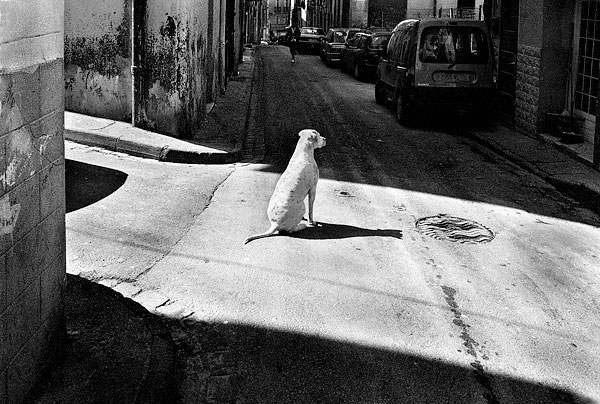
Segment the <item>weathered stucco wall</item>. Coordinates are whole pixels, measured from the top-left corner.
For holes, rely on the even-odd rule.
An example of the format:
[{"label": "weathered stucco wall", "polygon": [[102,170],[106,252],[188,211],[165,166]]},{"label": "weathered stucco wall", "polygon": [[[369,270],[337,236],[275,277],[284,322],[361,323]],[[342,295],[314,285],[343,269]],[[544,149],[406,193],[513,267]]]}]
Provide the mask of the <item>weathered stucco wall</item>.
[{"label": "weathered stucco wall", "polygon": [[352,27],[367,27],[368,21],[368,2],[365,0],[350,0],[350,15],[351,13],[350,23]]},{"label": "weathered stucco wall", "polygon": [[212,0],[182,0],[177,2],[157,1],[149,2],[147,12],[144,80],[148,88],[148,92],[145,111],[146,115],[146,126],[158,131],[167,133],[183,138],[191,137],[195,128],[199,126],[205,115],[207,103],[216,99],[219,71],[219,32],[221,25],[220,19],[225,17],[221,12],[221,2]]},{"label": "weathered stucco wall", "polygon": [[131,0],[65,0],[65,87],[66,91],[65,106],[68,110],[96,116],[125,121],[131,120],[131,53],[130,48]]},{"label": "weathered stucco wall", "polygon": [[64,335],[63,294],[66,279],[65,246],[65,209],[63,124],[64,108],[63,57],[63,0],[22,0],[18,1],[0,1],[0,135],[0,403],[23,403],[43,372],[55,357]]}]

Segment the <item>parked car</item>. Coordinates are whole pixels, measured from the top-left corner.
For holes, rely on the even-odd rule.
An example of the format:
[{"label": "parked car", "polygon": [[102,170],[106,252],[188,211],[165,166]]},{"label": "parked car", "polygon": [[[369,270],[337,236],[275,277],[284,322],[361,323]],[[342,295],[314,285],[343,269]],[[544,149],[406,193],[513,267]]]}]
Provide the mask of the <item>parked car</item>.
[{"label": "parked car", "polygon": [[340,60],[340,66],[341,70],[353,74],[356,79],[368,81],[374,81],[376,69],[381,58],[385,56],[388,42],[393,32],[389,32],[362,33],[357,33],[352,44],[347,44],[341,51]]},{"label": "parked car", "polygon": [[345,47],[347,44],[351,44],[354,36],[360,32],[369,32],[368,30],[359,28],[331,28],[327,33],[324,40],[322,41],[321,56],[322,61],[328,66],[336,64],[340,61],[340,57],[341,49]]},{"label": "parked car", "polygon": [[298,52],[303,53],[309,53],[316,54],[320,53],[322,40],[325,38],[325,33],[322,28],[312,27],[301,27],[300,30],[300,36],[299,41],[297,46]]},{"label": "parked car", "polygon": [[419,20],[414,19],[402,21],[395,27],[388,43],[387,52],[378,65],[376,74],[375,95],[377,103],[386,103],[390,98],[395,102],[397,118],[402,123],[410,119],[417,108],[427,107],[428,112],[453,110],[478,112],[480,116],[490,117],[491,103],[495,90],[493,45],[486,25],[483,21],[447,19]]}]

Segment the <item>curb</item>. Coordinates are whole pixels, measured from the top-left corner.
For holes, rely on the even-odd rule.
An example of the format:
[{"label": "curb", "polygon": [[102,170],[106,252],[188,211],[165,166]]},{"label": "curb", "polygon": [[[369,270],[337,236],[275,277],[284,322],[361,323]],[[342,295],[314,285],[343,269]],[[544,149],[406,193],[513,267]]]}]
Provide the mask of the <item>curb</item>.
[{"label": "curb", "polygon": [[[491,142],[476,133],[472,133],[474,139],[477,143],[541,178],[573,199],[579,201],[595,212],[600,213],[600,188],[584,181],[577,181],[572,178],[564,177],[556,173],[546,171],[509,150]],[[564,154],[566,158],[572,159],[588,169],[594,170],[593,166],[587,161],[567,147],[555,143],[541,136],[537,135],[530,138],[541,143],[543,143],[555,148],[558,152]],[[528,136],[528,135],[520,133],[521,136]]]},{"label": "curb", "polygon": [[[250,117],[255,107],[252,102],[256,77],[255,73],[254,48],[244,49],[244,62],[240,64],[237,74],[230,78],[228,88],[211,108],[201,126],[197,128],[192,139],[185,140],[132,126],[130,123],[101,118],[65,111],[64,133],[65,139],[81,144],[100,147],[112,151],[165,162],[189,164],[227,164],[239,162],[243,159]],[[211,141],[217,141],[217,148],[212,147]],[[201,144],[205,140],[209,142],[207,146]],[[231,119],[232,114],[240,119]]]},{"label": "curb", "polygon": [[[241,149],[236,147],[228,151],[223,151],[189,143],[178,139],[136,128],[124,123],[114,121],[110,124],[112,131],[117,132],[119,128],[128,133],[121,135],[106,133],[104,128],[100,130],[80,128],[66,125],[64,131],[65,139],[84,145],[100,147],[111,151],[124,153],[138,157],[152,159],[164,162],[191,164],[221,164],[234,163],[240,160],[242,155]],[[67,121],[67,115],[79,115],[69,112],[65,112],[65,117]],[[97,118],[87,117],[96,121]]]}]

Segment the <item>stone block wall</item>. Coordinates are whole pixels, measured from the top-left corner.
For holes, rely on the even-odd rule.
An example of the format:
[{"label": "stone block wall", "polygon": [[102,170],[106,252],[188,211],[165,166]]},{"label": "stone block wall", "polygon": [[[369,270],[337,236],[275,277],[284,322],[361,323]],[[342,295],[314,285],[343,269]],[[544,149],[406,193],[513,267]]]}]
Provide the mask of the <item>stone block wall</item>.
[{"label": "stone block wall", "polygon": [[515,123],[518,128],[528,132],[536,133],[538,130],[539,117],[538,110],[540,98],[540,70],[541,48],[519,44],[518,48],[517,61],[516,95],[515,118]]},{"label": "stone block wall", "polygon": [[65,197],[63,124],[64,114],[63,43],[63,0],[23,0],[16,2],[0,2],[0,128],[0,404],[18,404],[26,402],[27,397],[60,350],[64,334],[63,295],[66,280],[65,261]]}]

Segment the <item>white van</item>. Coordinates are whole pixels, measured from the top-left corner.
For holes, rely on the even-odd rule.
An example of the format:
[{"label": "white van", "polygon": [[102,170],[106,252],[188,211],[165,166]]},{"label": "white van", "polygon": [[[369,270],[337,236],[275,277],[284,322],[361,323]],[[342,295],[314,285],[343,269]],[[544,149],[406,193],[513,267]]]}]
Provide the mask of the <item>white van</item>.
[{"label": "white van", "polygon": [[474,111],[489,117],[489,113],[495,93],[493,44],[486,25],[483,21],[450,19],[439,18],[427,20],[406,20],[399,23],[394,29],[387,48],[387,52],[378,65],[376,75],[375,98],[380,105],[391,99],[395,102],[398,120],[403,123],[412,117],[415,108],[427,107]]}]

